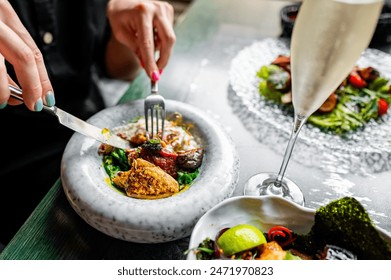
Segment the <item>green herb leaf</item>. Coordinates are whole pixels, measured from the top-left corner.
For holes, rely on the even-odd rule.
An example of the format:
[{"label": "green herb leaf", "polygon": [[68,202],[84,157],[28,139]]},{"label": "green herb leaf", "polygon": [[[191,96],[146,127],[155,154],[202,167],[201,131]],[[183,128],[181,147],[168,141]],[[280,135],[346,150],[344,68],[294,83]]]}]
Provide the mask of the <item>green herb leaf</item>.
[{"label": "green herb leaf", "polygon": [[198,175],[199,173],[199,169],[196,169],[194,172],[178,171],[178,177],[177,182],[178,180],[179,185],[186,185],[191,184]]}]

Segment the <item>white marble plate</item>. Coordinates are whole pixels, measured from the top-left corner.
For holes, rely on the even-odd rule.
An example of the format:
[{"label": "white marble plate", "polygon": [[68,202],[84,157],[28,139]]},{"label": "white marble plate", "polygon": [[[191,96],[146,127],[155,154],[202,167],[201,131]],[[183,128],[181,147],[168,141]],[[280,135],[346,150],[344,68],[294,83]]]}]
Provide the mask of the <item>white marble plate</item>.
[{"label": "white marble plate", "polygon": [[[254,225],[266,233],[272,226],[282,225],[298,233],[305,234],[309,232],[313,224],[315,215],[315,210],[301,206],[278,196],[265,195],[257,197],[251,196],[246,196],[232,197],[220,203],[207,212],[197,223],[191,235],[189,245],[189,249],[194,249],[207,237],[215,239],[217,233],[222,229],[244,223]],[[377,228],[384,238],[391,243],[391,236],[387,234],[384,230]],[[197,258],[192,250],[187,256],[187,260],[194,260]]]},{"label": "white marble plate", "polygon": [[[192,133],[197,137],[204,148],[205,152],[204,158],[199,175],[188,190],[168,198],[153,200],[144,200],[127,197],[108,185],[108,177],[103,167],[102,160],[98,153],[99,142],[76,133],[72,136],[63,154],[61,170],[62,185],[67,198],[74,210],[89,224],[98,230],[108,235],[120,239],[140,243],[157,243],[170,241],[189,236],[198,219],[208,210],[223,200],[231,196],[238,181],[239,171],[239,158],[235,147],[231,139],[222,126],[200,109],[177,101],[166,100],[166,113],[178,112],[182,114],[185,121],[194,123],[196,127]],[[108,108],[91,117],[88,121],[98,127],[111,129],[137,117],[143,116],[143,99],[129,103]]]}]

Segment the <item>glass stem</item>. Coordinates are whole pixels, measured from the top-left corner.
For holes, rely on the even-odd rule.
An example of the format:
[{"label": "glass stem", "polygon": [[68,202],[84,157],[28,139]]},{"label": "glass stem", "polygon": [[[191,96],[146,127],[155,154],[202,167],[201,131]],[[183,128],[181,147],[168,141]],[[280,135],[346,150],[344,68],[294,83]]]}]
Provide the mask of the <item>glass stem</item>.
[{"label": "glass stem", "polygon": [[282,164],[279,171],[278,175],[274,184],[275,187],[281,187],[282,183],[285,173],[287,167],[296,141],[300,130],[308,118],[306,117],[295,114],[294,119],[294,123],[291,135],[284,155]]}]

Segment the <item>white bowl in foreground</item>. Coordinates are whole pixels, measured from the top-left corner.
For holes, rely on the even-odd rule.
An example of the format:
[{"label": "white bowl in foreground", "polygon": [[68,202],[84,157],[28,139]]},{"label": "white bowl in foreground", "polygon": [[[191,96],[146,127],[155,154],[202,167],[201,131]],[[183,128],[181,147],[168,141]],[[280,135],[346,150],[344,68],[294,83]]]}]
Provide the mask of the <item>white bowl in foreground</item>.
[{"label": "white bowl in foreground", "polygon": [[[196,256],[192,250],[198,247],[201,242],[207,238],[215,239],[216,235],[220,230],[240,224],[250,224],[258,227],[261,231],[266,232],[274,226],[282,225],[297,233],[305,234],[309,232],[314,222],[315,210],[301,206],[278,196],[268,195],[256,197],[254,196],[240,196],[228,198],[211,209],[199,219],[191,235],[189,246],[189,252],[187,256],[187,260],[195,260]],[[391,236],[387,234],[384,230],[377,228],[380,233],[387,241],[391,243]]]}]

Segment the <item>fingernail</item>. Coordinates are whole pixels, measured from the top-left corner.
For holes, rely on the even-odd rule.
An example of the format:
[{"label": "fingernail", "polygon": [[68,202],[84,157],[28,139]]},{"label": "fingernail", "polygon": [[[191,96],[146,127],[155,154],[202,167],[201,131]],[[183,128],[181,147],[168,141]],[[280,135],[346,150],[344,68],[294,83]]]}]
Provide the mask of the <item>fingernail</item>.
[{"label": "fingernail", "polygon": [[154,81],[158,81],[160,77],[160,76],[159,72],[155,70],[155,71],[152,72],[152,80]]},{"label": "fingernail", "polygon": [[163,72],[163,69],[159,69],[160,76]]},{"label": "fingernail", "polygon": [[7,105],[7,102],[3,102],[5,103],[0,104],[0,109],[4,109]]},{"label": "fingernail", "polygon": [[55,99],[53,91],[48,91],[45,96],[46,105],[50,107],[54,106],[55,104]]},{"label": "fingernail", "polygon": [[35,111],[38,112],[42,110],[43,108],[43,103],[41,98],[39,98],[36,102],[34,108]]}]

